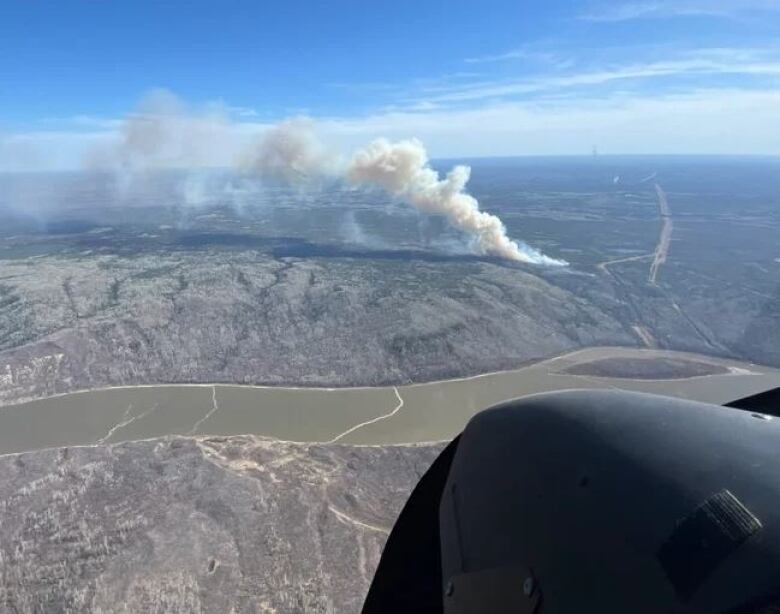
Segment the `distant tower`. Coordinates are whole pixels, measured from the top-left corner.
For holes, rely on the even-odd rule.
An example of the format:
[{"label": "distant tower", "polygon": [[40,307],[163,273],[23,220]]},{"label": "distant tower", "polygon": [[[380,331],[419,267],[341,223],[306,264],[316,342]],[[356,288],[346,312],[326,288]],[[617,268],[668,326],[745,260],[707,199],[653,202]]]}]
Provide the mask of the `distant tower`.
[{"label": "distant tower", "polygon": [[592,150],[592,155],[594,158],[599,156],[597,145],[593,145]]}]

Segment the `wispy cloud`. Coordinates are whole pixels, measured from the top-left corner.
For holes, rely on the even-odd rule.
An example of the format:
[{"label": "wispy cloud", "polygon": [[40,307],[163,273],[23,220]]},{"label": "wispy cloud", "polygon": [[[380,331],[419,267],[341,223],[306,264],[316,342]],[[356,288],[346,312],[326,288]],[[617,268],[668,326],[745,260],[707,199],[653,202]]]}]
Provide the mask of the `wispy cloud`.
[{"label": "wispy cloud", "polygon": [[244,118],[256,118],[260,115],[256,109],[248,107],[234,106],[226,107],[226,111],[232,115],[237,117]]},{"label": "wispy cloud", "polygon": [[514,80],[485,81],[431,92],[425,98],[429,103],[455,103],[522,96],[580,87],[599,86],[619,81],[640,80],[700,75],[717,75],[765,77],[774,77],[780,75],[780,58],[763,56],[756,50],[733,50],[718,48],[683,54],[677,59],[631,64],[578,72]]},{"label": "wispy cloud", "polygon": [[110,130],[118,127],[121,123],[121,119],[103,117],[83,114],[80,114],[71,116],[61,117],[52,116],[39,119],[38,123],[46,129],[68,130],[79,129]]},{"label": "wispy cloud", "polygon": [[[369,84],[371,106],[354,105],[334,116],[324,109],[312,114],[323,135],[336,149],[347,152],[376,137],[423,139],[434,156],[459,156],[586,153],[595,142],[601,151],[613,153],[755,153],[780,155],[780,50],[767,43],[754,42],[752,47],[683,47],[674,44],[622,46],[581,51],[577,56],[568,46],[546,55],[548,46],[520,48],[500,54],[471,58],[472,70],[410,80],[406,83]],[[79,168],[87,153],[114,150],[127,136],[126,121],[84,114],[43,119],[0,135],[0,170]],[[232,106],[222,99],[193,106],[182,103],[172,106],[180,120],[168,125],[183,145],[178,150],[161,152],[165,160],[208,166],[226,164],[247,144],[269,129],[269,123],[309,112],[300,109],[268,110]],[[186,145],[192,131],[217,135],[203,150]],[[563,67],[554,63],[567,55],[578,58],[575,65]],[[359,84],[341,84],[354,100]],[[130,114],[131,118],[144,119],[143,109]]]},{"label": "wispy cloud", "polygon": [[600,6],[582,15],[581,19],[597,22],[618,22],[644,18],[661,18],[687,16],[699,16],[730,17],[751,12],[780,11],[780,4],[775,0],[657,0],[655,1],[621,3],[611,2]]},{"label": "wispy cloud", "polygon": [[568,98],[554,100],[489,103],[478,108],[442,110],[428,113],[402,112],[381,113],[364,117],[322,119],[317,123],[330,140],[348,149],[372,137],[382,135],[392,138],[402,138],[414,135],[426,143],[433,155],[453,157],[540,154],[547,155],[587,153],[595,142],[603,153],[780,154],[780,124],[776,120],[780,89],[753,91],[728,88],[690,91],[686,93],[646,96],[618,93],[608,97]]},{"label": "wispy cloud", "polygon": [[539,63],[558,66],[569,65],[571,61],[569,58],[564,58],[560,54],[547,51],[532,50],[525,48],[517,48],[502,53],[485,55],[466,58],[464,62],[470,64],[480,64],[511,61],[514,60],[526,60]]}]

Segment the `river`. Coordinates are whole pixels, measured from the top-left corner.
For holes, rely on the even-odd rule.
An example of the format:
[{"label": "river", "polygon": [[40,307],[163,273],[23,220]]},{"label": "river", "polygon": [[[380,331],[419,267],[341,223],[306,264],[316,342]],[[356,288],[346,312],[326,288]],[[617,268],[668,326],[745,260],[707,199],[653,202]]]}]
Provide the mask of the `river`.
[{"label": "river", "polygon": [[[780,370],[732,361],[666,351],[619,348],[589,348],[514,370],[466,378],[393,387],[324,389],[247,386],[217,384],[132,386],[77,392],[0,408],[0,454],[52,447],[109,443],[171,435],[218,435],[253,434],[291,441],[335,442],[349,444],[388,444],[446,440],[456,435],[474,413],[489,406],[518,396],[560,389],[610,387],[671,395],[691,399],[722,403],[780,385]],[[701,361],[727,369],[727,373],[666,380],[632,379],[566,374],[569,367],[607,358],[645,358],[668,357]]]}]

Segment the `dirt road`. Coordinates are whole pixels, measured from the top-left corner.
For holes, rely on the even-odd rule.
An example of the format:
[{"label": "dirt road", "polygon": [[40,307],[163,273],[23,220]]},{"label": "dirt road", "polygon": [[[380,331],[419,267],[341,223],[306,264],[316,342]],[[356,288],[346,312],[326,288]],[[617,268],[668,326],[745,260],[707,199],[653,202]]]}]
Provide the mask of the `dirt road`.
[{"label": "dirt road", "polygon": [[670,244],[673,227],[673,224],[670,211],[665,193],[659,184],[655,182],[655,187],[658,198],[659,206],[659,214],[662,221],[662,226],[657,246],[655,251],[648,278],[648,282],[652,285],[657,285],[657,277],[660,266],[666,262]]}]

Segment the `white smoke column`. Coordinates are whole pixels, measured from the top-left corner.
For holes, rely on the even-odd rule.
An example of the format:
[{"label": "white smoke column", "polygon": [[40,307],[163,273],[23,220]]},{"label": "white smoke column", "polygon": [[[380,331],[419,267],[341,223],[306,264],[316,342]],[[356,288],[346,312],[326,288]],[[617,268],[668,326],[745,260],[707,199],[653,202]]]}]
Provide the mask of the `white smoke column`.
[{"label": "white smoke column", "polygon": [[455,227],[473,235],[477,252],[517,261],[548,265],[567,265],[565,261],[553,259],[530,247],[513,241],[508,237],[503,223],[497,216],[481,211],[477,200],[464,191],[470,175],[470,169],[465,166],[455,166],[444,179],[440,179],[438,173],[430,167],[426,151],[421,142],[415,139],[401,141],[393,143],[385,139],[377,139],[354,155],[346,171],[347,178],[351,183],[377,186],[402,199],[423,212],[445,216]]},{"label": "white smoke column", "polygon": [[245,154],[239,163],[240,167],[265,179],[300,185],[319,181],[328,176],[335,174],[338,162],[336,156],[326,150],[315,134],[312,121],[302,118],[286,121],[269,129],[252,149],[249,154]]}]

